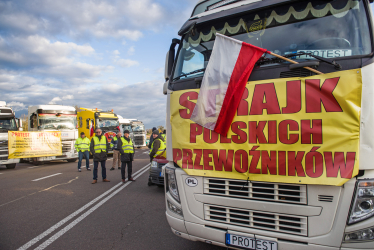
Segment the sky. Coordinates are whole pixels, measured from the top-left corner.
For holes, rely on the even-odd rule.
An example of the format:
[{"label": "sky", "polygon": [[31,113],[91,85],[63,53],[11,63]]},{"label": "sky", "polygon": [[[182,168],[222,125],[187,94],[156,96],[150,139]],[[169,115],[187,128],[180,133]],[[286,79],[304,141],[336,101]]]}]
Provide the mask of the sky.
[{"label": "sky", "polygon": [[17,118],[26,113],[29,105],[59,104],[106,110],[112,110],[125,118],[138,119],[144,122],[147,128],[160,125],[165,126],[166,112],[166,98],[161,91],[164,83],[164,67],[166,54],[170,46],[172,38],[178,38],[177,32],[191,14],[194,6],[199,0],[63,0],[0,0],[0,101],[4,101],[15,110]]}]

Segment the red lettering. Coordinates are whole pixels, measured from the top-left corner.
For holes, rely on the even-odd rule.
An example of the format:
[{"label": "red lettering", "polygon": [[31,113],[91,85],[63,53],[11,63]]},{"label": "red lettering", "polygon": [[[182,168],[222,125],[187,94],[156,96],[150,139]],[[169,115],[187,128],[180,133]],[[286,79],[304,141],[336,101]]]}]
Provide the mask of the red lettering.
[{"label": "red lettering", "polygon": [[278,174],[281,175],[285,176],[286,174],[286,152],[284,151],[278,151]]},{"label": "red lettering", "polygon": [[335,98],[333,92],[337,85],[339,80],[339,77],[336,78],[326,79],[320,88],[320,79],[312,79],[306,80],[306,113],[321,113],[321,102],[324,106],[326,112],[343,112],[339,104]]},{"label": "red lettering", "polygon": [[193,158],[192,160],[193,155],[192,150],[188,149],[183,149],[182,167],[183,168],[193,169]]},{"label": "red lettering", "polygon": [[239,122],[234,122],[231,127],[233,133],[237,134],[232,136],[232,141],[237,144],[241,144],[246,142],[247,138],[247,137],[246,133],[242,130],[240,129],[245,129],[247,126],[245,122],[237,121]]},{"label": "red lettering", "polygon": [[263,131],[266,124],[266,121],[260,121],[257,126],[257,122],[255,121],[249,121],[248,124],[249,124],[248,129],[249,127],[249,143],[257,144],[257,139],[259,144],[265,144],[267,143],[266,138]]},{"label": "red lettering", "polygon": [[277,142],[277,121],[268,121],[268,143],[271,144],[276,144]]},{"label": "red lettering", "polygon": [[345,160],[344,157],[344,152],[335,152],[334,155],[334,161],[332,158],[332,152],[324,152],[325,163],[326,167],[326,176],[328,177],[332,177],[337,178],[339,170],[340,170],[341,179],[342,178],[351,179],[352,177],[355,160],[356,153],[354,152],[348,152]]},{"label": "red lettering", "polygon": [[305,173],[302,164],[302,162],[305,152],[301,151],[297,152],[297,155],[295,156],[296,151],[289,151],[288,154],[288,176],[294,176],[297,174],[298,177],[305,177]]},{"label": "red lettering", "polygon": [[173,161],[176,163],[180,160],[182,159],[182,151],[181,149],[173,148]]},{"label": "red lettering", "polygon": [[203,132],[203,128],[202,126],[198,124],[193,123],[191,124],[190,125],[190,143],[196,143],[196,137],[197,135],[201,135]]},{"label": "red lettering", "polygon": [[204,142],[212,144],[217,142],[218,140],[218,133],[215,133],[217,132],[211,130],[204,127],[204,132],[203,134]]},{"label": "red lettering", "polygon": [[287,81],[287,106],[284,108],[282,108],[282,113],[285,114],[298,113],[301,109],[301,81],[299,80],[297,81]]},{"label": "red lettering", "polygon": [[218,154],[218,150],[213,150],[213,154],[214,166],[216,171],[222,171],[222,167],[224,167],[224,170],[227,172],[232,172],[232,167],[234,154],[234,150],[228,150],[227,154],[226,155],[226,151],[227,150],[221,149]]},{"label": "red lettering", "polygon": [[194,165],[194,169],[197,169],[201,170],[203,169],[203,165],[200,164],[202,156],[202,149],[194,149],[193,151],[196,156],[195,158]]},{"label": "red lettering", "polygon": [[204,170],[213,170],[213,166],[210,165],[210,162],[212,162],[212,159],[210,155],[212,154],[212,150],[208,149],[204,149],[203,152],[203,158]]},{"label": "red lettering", "polygon": [[185,119],[190,119],[192,112],[195,107],[196,104],[195,103],[190,101],[191,100],[197,100],[198,98],[198,93],[196,92],[190,91],[192,92],[187,92],[181,95],[179,100],[179,104],[182,106],[186,108],[187,109],[180,109],[179,112],[181,117]]},{"label": "red lettering", "polygon": [[249,151],[249,155],[253,156],[249,167],[249,173],[257,174],[261,174],[261,170],[259,169],[257,169],[257,167],[260,157],[260,151],[256,151],[256,150],[258,147],[259,146],[255,146]]},{"label": "red lettering", "polygon": [[[250,115],[261,115],[263,114],[263,110],[266,109],[268,115],[269,114],[280,114],[280,109],[275,88],[274,83],[269,83],[265,84],[259,84],[255,85],[255,87],[250,111]],[[264,98],[265,100],[267,102],[264,102]]]},{"label": "red lettering", "polygon": [[267,151],[261,151],[261,162],[262,174],[267,174],[269,169],[269,173],[272,175],[277,175],[277,162],[276,151],[270,151],[270,157]]},{"label": "red lettering", "polygon": [[242,98],[239,104],[237,111],[237,116],[247,116],[248,114],[249,105],[247,99],[249,95],[248,89],[246,88],[245,87]]},{"label": "red lettering", "polygon": [[312,145],[313,144],[322,144],[322,120],[312,120],[312,127],[310,127],[310,120],[302,120],[301,123],[301,143],[304,144],[311,144],[311,135],[313,139]]},{"label": "red lettering", "polygon": [[237,172],[242,173],[246,173],[248,170],[248,155],[246,151],[242,150],[237,150],[235,153],[235,168]]},{"label": "red lettering", "polygon": [[231,143],[231,139],[226,137],[227,136],[220,135],[220,143]]},{"label": "red lettering", "polygon": [[289,131],[298,131],[299,129],[299,125],[296,121],[292,120],[283,120],[285,121],[281,121],[279,125],[279,139],[281,143],[286,144],[292,144],[296,143],[299,139],[299,135],[297,134],[289,134],[288,130]]}]

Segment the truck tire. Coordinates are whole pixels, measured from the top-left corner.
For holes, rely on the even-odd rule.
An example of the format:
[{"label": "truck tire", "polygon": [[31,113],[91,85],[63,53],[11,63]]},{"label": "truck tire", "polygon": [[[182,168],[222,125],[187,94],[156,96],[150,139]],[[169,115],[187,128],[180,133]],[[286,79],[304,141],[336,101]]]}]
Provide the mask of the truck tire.
[{"label": "truck tire", "polygon": [[16,167],[16,163],[12,164],[7,164],[5,165],[7,169],[14,169]]},{"label": "truck tire", "polygon": [[78,159],[68,159],[67,162],[74,162]]}]

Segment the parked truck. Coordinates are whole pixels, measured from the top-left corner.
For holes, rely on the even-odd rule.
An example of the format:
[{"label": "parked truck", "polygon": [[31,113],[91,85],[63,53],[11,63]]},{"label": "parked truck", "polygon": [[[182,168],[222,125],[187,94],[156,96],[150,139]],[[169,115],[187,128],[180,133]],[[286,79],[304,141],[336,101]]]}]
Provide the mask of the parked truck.
[{"label": "parked truck", "polygon": [[122,116],[118,115],[117,115],[119,119],[120,128],[120,132],[121,132],[123,136],[125,130],[128,130],[130,133],[130,137],[134,142],[134,137],[132,129],[131,122],[129,119],[124,119]]},{"label": "parked truck", "polygon": [[[200,0],[178,33],[181,37],[173,40],[166,58],[164,93],[167,97],[167,164],[164,168],[166,216],[173,233],[185,239],[232,248],[278,250],[301,250],[318,249],[341,250],[374,249],[374,74],[374,57],[372,1],[364,0],[305,1],[267,0]],[[275,57],[267,53],[257,62],[238,101],[239,107],[227,111],[234,113],[233,121],[229,120],[227,137],[212,131],[217,123],[194,123],[191,119],[205,81],[211,81],[211,96],[217,99],[204,104],[211,108],[205,118],[216,121],[219,97],[226,90],[214,89],[214,75],[221,73],[231,85],[241,78],[240,67],[247,67],[246,62],[251,46],[241,42],[257,46],[296,62],[296,64]],[[225,35],[236,47],[235,51],[229,46],[215,51],[216,32]],[[238,58],[237,63],[211,71],[210,61],[214,56],[216,65],[233,57]],[[237,90],[232,86],[225,95],[235,94]],[[317,74],[304,67],[310,67],[323,73]]]},{"label": "parked truck", "polygon": [[2,101],[0,101],[0,165],[5,165],[7,169],[13,169],[15,168],[17,163],[19,163],[20,159],[8,159],[8,131],[18,131],[20,128],[20,120],[16,119],[14,111],[9,107],[6,106],[6,102]]},{"label": "parked truck", "polygon": [[[87,138],[91,140],[94,135],[95,129],[99,128],[102,130],[102,134],[108,139],[108,143],[110,143],[112,139],[120,130],[119,117],[112,111],[114,110],[108,111],[103,111],[99,109],[93,109],[81,108],[77,115],[78,123],[78,133],[84,132]],[[114,152],[110,149],[108,153]]]},{"label": "parked truck", "polygon": [[146,146],[146,132],[145,127],[142,121],[136,120],[132,119],[134,120],[131,120],[131,125],[133,133],[134,139],[134,147],[138,147],[138,148]]},{"label": "parked truck", "polygon": [[78,154],[74,147],[75,140],[78,138],[77,119],[77,113],[75,108],[71,106],[55,105],[37,105],[28,107],[28,131],[61,131],[62,155],[56,156],[26,158],[22,161],[31,162],[36,165],[47,161],[60,160],[66,160],[69,162],[74,162],[78,158]]}]

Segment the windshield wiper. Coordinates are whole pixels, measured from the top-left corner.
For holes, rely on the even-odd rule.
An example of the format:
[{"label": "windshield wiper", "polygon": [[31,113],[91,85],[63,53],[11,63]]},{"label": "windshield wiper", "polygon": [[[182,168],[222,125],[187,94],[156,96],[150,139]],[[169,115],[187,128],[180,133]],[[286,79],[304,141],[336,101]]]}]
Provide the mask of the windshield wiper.
[{"label": "windshield wiper", "polygon": [[[334,69],[341,70],[342,68],[342,66],[334,60],[329,60],[329,59],[318,56],[315,55],[311,53],[302,52],[298,52],[296,53],[288,54],[283,56],[283,57],[290,58],[299,56],[303,55],[307,55],[312,57],[322,62],[333,65],[336,68]],[[265,64],[276,63],[281,63],[285,61],[276,57],[272,58],[266,58],[262,57],[256,64],[256,66],[260,66]]]},{"label": "windshield wiper", "polygon": [[205,68],[201,68],[203,69],[197,69],[199,70],[192,71],[188,73],[182,74],[179,76],[173,79],[173,81],[176,80],[178,80],[182,77],[188,77],[186,76],[198,73],[203,72],[207,69]]}]

